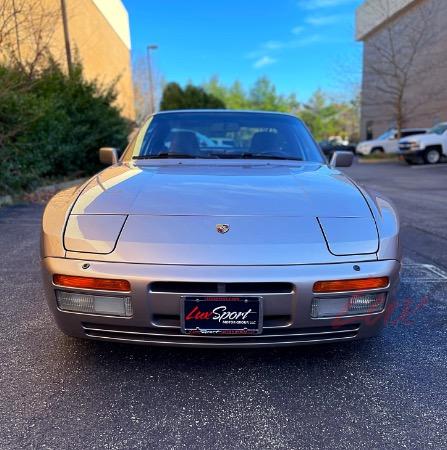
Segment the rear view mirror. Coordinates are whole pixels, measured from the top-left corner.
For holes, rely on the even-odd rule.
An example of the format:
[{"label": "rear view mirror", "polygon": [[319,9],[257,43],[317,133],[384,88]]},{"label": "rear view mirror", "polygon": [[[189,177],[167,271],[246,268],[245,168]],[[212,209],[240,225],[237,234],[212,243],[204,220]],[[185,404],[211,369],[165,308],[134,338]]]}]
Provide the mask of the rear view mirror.
[{"label": "rear view mirror", "polygon": [[354,156],[352,152],[344,151],[335,151],[332,156],[330,161],[330,165],[333,167],[349,167],[352,165],[353,161],[353,156]]},{"label": "rear view mirror", "polygon": [[106,165],[113,165],[117,163],[118,161],[118,152],[116,148],[110,147],[104,147],[99,149],[99,157],[101,162]]}]

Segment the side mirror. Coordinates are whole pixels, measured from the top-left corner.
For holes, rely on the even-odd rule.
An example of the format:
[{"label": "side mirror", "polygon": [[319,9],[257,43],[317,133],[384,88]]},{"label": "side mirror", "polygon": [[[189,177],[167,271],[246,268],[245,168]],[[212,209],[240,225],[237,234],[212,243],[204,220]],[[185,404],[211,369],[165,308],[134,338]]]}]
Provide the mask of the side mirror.
[{"label": "side mirror", "polygon": [[118,161],[118,152],[116,148],[108,147],[104,147],[99,149],[99,158],[102,163],[106,165],[113,165],[117,163]]},{"label": "side mirror", "polygon": [[332,156],[330,162],[330,166],[335,167],[348,167],[352,165],[354,156],[352,152],[344,151],[335,151]]}]

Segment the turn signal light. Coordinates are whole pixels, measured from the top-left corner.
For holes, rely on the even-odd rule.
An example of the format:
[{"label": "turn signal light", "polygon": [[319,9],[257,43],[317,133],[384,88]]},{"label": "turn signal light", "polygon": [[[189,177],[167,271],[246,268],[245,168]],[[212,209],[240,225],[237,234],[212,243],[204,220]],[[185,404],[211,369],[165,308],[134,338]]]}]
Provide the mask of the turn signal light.
[{"label": "turn signal light", "polygon": [[385,293],[359,293],[355,294],[346,294],[342,296],[321,298],[316,298],[312,299],[311,316],[313,318],[322,318],[339,317],[360,315],[377,313],[383,311],[385,305],[386,297]]},{"label": "turn signal light", "polygon": [[99,295],[93,295],[90,293],[78,293],[56,290],[56,296],[58,308],[63,311],[80,313],[85,314],[92,314],[110,316],[132,317],[133,312],[131,301],[129,297],[119,297]]},{"label": "turn signal light", "polygon": [[53,274],[53,283],[57,285],[72,288],[89,289],[113,291],[130,292],[130,284],[127,280],[108,279],[88,277],[74,276],[57,274]]},{"label": "turn signal light", "polygon": [[373,289],[386,288],[389,284],[389,277],[377,277],[375,278],[354,279],[348,280],[341,280],[323,281],[319,281],[314,284],[313,289],[314,293],[331,293],[335,292],[358,291],[367,291]]}]

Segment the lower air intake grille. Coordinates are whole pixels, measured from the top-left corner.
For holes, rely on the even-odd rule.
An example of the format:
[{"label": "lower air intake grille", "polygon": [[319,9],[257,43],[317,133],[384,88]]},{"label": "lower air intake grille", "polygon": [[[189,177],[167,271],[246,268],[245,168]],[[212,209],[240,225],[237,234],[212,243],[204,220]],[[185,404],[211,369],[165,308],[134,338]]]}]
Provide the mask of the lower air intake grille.
[{"label": "lower air intake grille", "polygon": [[300,329],[284,329],[270,330],[260,335],[254,336],[197,336],[181,334],[179,330],[173,329],[162,330],[147,328],[115,326],[108,326],[91,323],[82,323],[86,336],[94,338],[116,341],[151,344],[156,345],[175,345],[180,346],[185,345],[201,347],[246,346],[290,345],[294,344],[331,341],[350,340],[356,337],[359,329],[359,324],[348,325],[336,328],[330,327],[320,327]]},{"label": "lower air intake grille", "polygon": [[233,294],[252,294],[283,293],[292,293],[294,289],[293,284],[280,282],[262,283],[210,283],[206,282],[202,283],[192,282],[170,282],[161,281],[151,283],[149,287],[151,293],[168,293],[191,294],[207,293],[208,294],[220,293]]}]

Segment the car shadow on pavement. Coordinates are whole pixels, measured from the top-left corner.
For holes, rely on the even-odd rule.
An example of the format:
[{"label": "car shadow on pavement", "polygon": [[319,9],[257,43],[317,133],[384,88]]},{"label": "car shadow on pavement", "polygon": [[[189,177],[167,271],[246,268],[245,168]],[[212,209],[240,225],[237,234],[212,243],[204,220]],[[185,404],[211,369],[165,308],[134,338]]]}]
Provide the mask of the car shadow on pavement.
[{"label": "car shadow on pavement", "polygon": [[285,364],[295,364],[298,360],[307,364],[318,363],[323,360],[330,361],[348,360],[356,357],[360,354],[369,354],[380,351],[383,343],[383,336],[363,340],[333,343],[326,343],[310,345],[252,349],[242,348],[180,348],[103,342],[65,337],[65,345],[77,347],[77,354],[89,359],[91,363],[100,362],[105,359],[113,365],[129,361],[135,362],[147,367],[166,366],[167,361],[175,361],[176,366],[181,366],[185,369],[191,367],[204,369],[233,366],[267,365],[280,363]]}]

